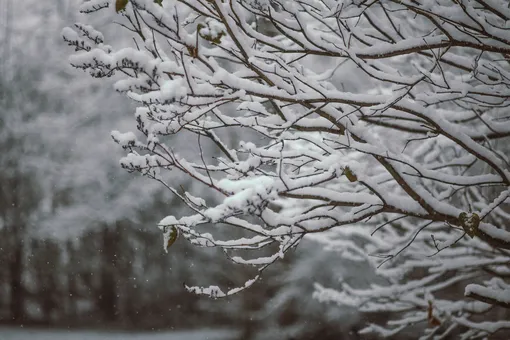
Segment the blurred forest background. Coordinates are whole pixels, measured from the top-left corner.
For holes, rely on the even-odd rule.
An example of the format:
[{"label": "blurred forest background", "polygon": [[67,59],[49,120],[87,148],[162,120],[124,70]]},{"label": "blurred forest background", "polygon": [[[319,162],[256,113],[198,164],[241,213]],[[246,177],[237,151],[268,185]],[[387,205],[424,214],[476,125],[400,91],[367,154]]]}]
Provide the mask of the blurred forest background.
[{"label": "blurred forest background", "polygon": [[[370,283],[365,271],[340,262],[333,252],[325,252],[311,241],[304,242],[299,249],[267,272],[261,282],[246,292],[225,300],[212,300],[185,293],[183,281],[199,284],[217,282],[227,285],[250,278],[250,268],[230,270],[228,261],[220,262],[217,254],[191,247],[183,240],[178,240],[169,253],[164,254],[160,232],[156,225],[161,218],[183,207],[157,183],[126,172],[117,164],[123,152],[111,140],[109,131],[130,126],[134,109],[126,99],[105,83],[81,75],[67,63],[69,52],[59,31],[77,21],[80,0],[0,0],[0,324],[120,329],[174,329],[224,327],[240,330],[242,339],[356,339],[355,331],[363,320],[378,316],[359,316],[355,311],[320,303],[312,298],[314,281],[333,287],[341,275],[344,280],[357,280],[357,285]],[[95,23],[97,28],[107,34],[109,42],[128,39],[118,25],[107,21]]]}]

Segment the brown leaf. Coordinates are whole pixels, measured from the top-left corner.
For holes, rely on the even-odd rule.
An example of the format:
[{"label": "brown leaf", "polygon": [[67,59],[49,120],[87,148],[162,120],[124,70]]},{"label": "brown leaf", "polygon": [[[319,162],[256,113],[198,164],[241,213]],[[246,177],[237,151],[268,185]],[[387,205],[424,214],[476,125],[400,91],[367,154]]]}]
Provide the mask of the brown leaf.
[{"label": "brown leaf", "polygon": [[115,9],[117,13],[123,10],[124,10],[127,5],[129,1],[130,0],[116,0],[115,7]]},{"label": "brown leaf", "polygon": [[442,325],[441,324],[440,320],[436,318],[433,314],[433,305],[431,301],[428,301],[428,321],[429,325],[434,327],[438,326]]}]

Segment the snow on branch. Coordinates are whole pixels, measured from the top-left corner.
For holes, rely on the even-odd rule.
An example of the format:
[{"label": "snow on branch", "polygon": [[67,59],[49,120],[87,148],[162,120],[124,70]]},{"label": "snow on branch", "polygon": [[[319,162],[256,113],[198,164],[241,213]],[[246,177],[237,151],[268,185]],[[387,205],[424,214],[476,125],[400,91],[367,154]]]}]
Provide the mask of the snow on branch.
[{"label": "snow on branch", "polygon": [[493,305],[497,305],[506,308],[510,308],[510,285],[506,283],[501,279],[497,278],[493,278],[492,280],[487,283],[492,287],[488,287],[476,284],[470,284],[465,287],[465,296],[473,298],[480,301],[488,303]]},{"label": "snow on branch", "polygon": [[[63,39],[77,51],[70,59],[71,64],[97,78],[116,76],[115,88],[138,106],[135,113],[136,132],[112,132],[112,139],[127,151],[120,166],[154,179],[181,199],[190,209],[181,216],[164,217],[158,226],[164,231],[166,248],[180,235],[196,246],[220,248],[232,263],[256,267],[258,276],[306,237],[313,237],[348,260],[368,263],[380,277],[380,283],[358,288],[344,282],[335,287],[315,286],[318,300],[351,305],[367,312],[396,312],[386,325],[369,325],[364,331],[391,336],[411,326],[420,325],[424,339],[460,334],[464,339],[482,338],[510,327],[489,310],[507,306],[510,253],[509,204],[510,182],[510,113],[510,8],[505,0],[372,1],[228,0],[129,0],[115,13],[111,1],[85,1],[80,11],[88,14],[115,16],[115,22],[131,37],[130,43],[113,50],[101,33],[89,25],[79,23],[62,31]],[[237,288],[223,289],[213,285],[207,288],[185,286],[189,291],[217,298],[240,292],[255,283],[254,278]],[[176,175],[184,176],[194,184],[182,189]],[[487,315],[487,320],[478,323],[478,314]]]}]

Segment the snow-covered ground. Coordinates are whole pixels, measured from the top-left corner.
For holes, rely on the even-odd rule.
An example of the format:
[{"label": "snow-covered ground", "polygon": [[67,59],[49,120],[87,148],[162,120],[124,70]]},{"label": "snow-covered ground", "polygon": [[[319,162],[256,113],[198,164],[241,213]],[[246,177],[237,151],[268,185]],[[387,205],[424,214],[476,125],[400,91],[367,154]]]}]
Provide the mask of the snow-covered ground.
[{"label": "snow-covered ground", "polygon": [[208,330],[208,329],[192,331],[174,331],[138,333],[130,333],[98,331],[53,330],[13,328],[0,328],[0,340],[92,340],[231,340],[235,338],[236,332],[225,330]]}]

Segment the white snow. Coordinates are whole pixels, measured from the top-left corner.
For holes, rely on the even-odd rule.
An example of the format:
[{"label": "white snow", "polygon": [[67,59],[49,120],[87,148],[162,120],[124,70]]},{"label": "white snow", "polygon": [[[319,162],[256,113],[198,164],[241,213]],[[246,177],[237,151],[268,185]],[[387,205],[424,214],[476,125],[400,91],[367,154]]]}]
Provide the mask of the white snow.
[{"label": "white snow", "polygon": [[24,328],[0,328],[0,339],[5,340],[26,340],[30,339],[39,340],[227,340],[235,338],[237,332],[230,330],[207,329],[175,331],[134,332],[95,331],[59,330],[38,329]]}]

